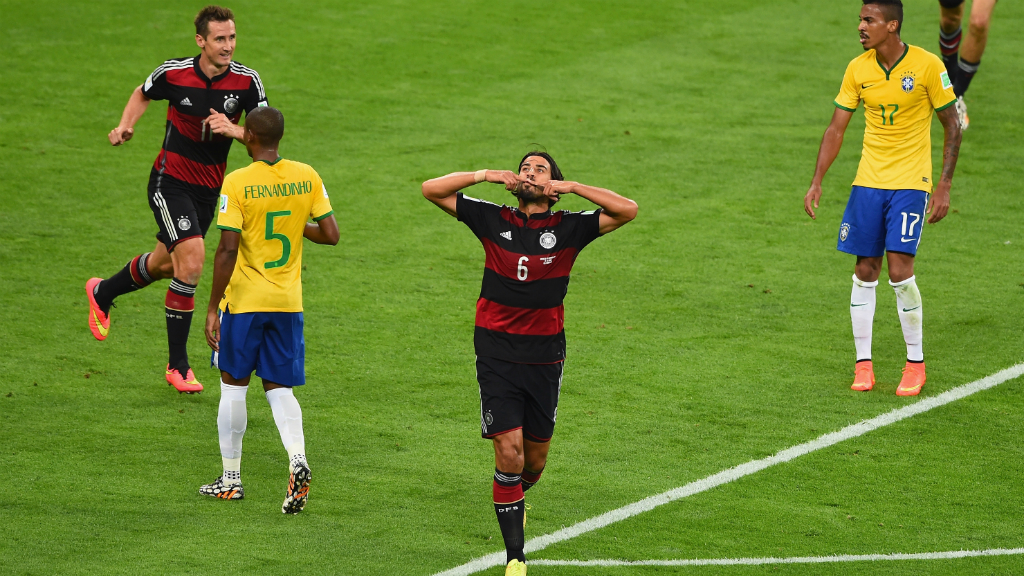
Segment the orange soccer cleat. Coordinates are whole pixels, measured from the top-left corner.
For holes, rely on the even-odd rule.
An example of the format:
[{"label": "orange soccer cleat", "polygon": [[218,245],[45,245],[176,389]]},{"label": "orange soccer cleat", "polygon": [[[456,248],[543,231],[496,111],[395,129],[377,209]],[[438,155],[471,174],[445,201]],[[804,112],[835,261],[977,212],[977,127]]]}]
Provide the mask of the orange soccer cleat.
[{"label": "orange soccer cleat", "polygon": [[103,279],[96,277],[88,280],[85,286],[89,304],[89,327],[93,335],[96,339],[101,341],[105,340],[109,332],[110,322],[109,314],[105,314],[98,305],[95,299],[94,292],[95,288]]},{"label": "orange soccer cleat", "polygon": [[182,377],[180,371],[176,369],[172,369],[168,366],[165,374],[168,384],[172,386],[180,393],[189,393],[187,394],[200,393],[203,391],[203,385],[196,380],[191,367],[187,372],[186,376]]},{"label": "orange soccer cleat", "polygon": [[855,375],[855,379],[851,389],[857,391],[870,391],[873,387],[875,380],[872,362],[868,360],[856,362]]},{"label": "orange soccer cleat", "polygon": [[903,375],[896,392],[897,396],[915,396],[919,394],[926,380],[925,365],[923,362],[916,363],[908,361],[903,369]]}]

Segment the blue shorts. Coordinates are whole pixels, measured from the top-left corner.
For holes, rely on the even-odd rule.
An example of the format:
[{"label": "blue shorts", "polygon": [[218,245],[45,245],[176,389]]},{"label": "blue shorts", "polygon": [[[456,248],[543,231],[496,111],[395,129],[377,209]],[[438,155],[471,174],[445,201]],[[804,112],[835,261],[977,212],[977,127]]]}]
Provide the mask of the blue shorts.
[{"label": "blue shorts", "polygon": [[887,251],[916,255],[925,221],[925,212],[929,194],[919,190],[890,190],[853,186],[840,229],[837,250],[863,257],[880,257]]},{"label": "blue shorts", "polygon": [[303,313],[261,312],[233,314],[225,310],[221,315],[220,352],[214,352],[211,361],[213,365],[236,379],[244,379],[254,372],[263,380],[289,387],[305,384],[304,358]]}]

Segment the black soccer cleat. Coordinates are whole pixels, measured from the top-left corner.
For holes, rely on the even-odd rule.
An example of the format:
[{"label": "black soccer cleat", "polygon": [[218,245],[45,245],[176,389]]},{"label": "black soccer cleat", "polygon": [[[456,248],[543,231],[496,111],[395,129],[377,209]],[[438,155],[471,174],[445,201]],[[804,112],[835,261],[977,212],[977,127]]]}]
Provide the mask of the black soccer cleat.
[{"label": "black soccer cleat", "polygon": [[282,512],[286,514],[296,514],[302,511],[306,505],[311,477],[311,472],[308,466],[305,462],[300,462],[292,466],[286,496],[282,506]]},{"label": "black soccer cleat", "polygon": [[223,477],[220,477],[213,482],[209,484],[201,486],[199,490],[200,494],[220,499],[231,500],[244,499],[244,489],[240,482],[230,485],[226,485],[223,481]]}]

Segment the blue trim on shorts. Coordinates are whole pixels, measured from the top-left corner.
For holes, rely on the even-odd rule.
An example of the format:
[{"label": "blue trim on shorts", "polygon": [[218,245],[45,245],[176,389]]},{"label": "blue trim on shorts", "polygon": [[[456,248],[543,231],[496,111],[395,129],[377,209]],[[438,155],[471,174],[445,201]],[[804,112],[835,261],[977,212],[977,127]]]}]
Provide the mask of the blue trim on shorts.
[{"label": "blue trim on shorts", "polygon": [[226,310],[221,313],[220,351],[213,354],[211,363],[236,379],[243,379],[255,372],[261,379],[288,387],[305,385],[304,356],[303,313],[260,312],[233,314]]},{"label": "blue trim on shorts", "polygon": [[880,257],[887,251],[916,255],[925,223],[925,215],[929,194],[918,189],[890,190],[853,186],[840,228],[837,245],[839,251],[863,257]]}]

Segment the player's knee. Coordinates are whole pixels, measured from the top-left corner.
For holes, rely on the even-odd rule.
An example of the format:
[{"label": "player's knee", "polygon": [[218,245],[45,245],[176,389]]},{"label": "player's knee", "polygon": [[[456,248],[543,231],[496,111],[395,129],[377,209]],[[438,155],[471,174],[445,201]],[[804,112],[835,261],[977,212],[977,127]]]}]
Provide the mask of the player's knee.
[{"label": "player's knee", "polygon": [[168,258],[166,261],[158,263],[154,268],[149,269],[150,275],[156,279],[165,279],[173,277],[174,273],[174,267],[172,261]]},{"label": "player's knee", "polygon": [[502,470],[512,472],[517,472],[522,470],[524,465],[524,457],[521,450],[511,443],[503,443],[498,445],[496,452],[498,467]]},{"label": "player's knee", "polygon": [[972,16],[969,25],[969,34],[976,38],[983,38],[987,37],[989,26],[989,18]]}]

